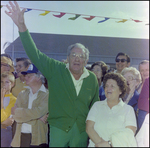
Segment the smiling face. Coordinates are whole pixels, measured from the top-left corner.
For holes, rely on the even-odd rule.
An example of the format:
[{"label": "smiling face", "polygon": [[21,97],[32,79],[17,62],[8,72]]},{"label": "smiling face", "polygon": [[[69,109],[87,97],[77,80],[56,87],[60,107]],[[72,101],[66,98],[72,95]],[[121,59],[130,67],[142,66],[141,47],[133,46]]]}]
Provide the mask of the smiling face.
[{"label": "smiling face", "polygon": [[70,54],[67,58],[69,65],[69,69],[74,76],[74,74],[81,75],[83,73],[83,69],[84,67],[87,63],[85,55],[83,51],[81,50],[83,49],[78,48],[74,48],[72,49]]},{"label": "smiling face", "polygon": [[127,82],[127,84],[131,91],[132,88],[133,89],[135,90],[136,88],[139,84],[139,82],[133,74],[133,73],[129,71],[127,72],[123,75]]},{"label": "smiling face", "polygon": [[[130,63],[127,63],[127,61],[122,62],[120,61],[118,62],[116,62],[116,68],[119,73],[126,67],[129,67]],[[123,55],[121,55],[116,58],[118,59],[123,59],[127,60],[127,57]]]},{"label": "smiling face", "polygon": [[116,81],[112,79],[108,79],[105,85],[105,95],[108,100],[118,100],[121,93],[122,93],[119,87],[120,86],[118,86]]},{"label": "smiling face", "polygon": [[17,63],[16,61],[16,66],[15,67],[17,74],[18,77],[22,76],[21,72],[23,71],[27,71],[28,69],[28,67],[25,67],[24,62],[25,61],[18,61]]},{"label": "smiling face", "polygon": [[142,80],[144,83],[145,79],[149,77],[149,63],[144,63],[139,65],[139,69],[142,79]]}]

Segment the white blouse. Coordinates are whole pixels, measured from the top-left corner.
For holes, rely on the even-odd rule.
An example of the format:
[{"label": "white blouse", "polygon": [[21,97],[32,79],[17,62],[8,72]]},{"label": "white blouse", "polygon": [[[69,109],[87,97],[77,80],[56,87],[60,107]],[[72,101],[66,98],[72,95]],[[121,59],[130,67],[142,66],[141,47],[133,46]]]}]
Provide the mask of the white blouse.
[{"label": "white blouse", "polygon": [[[117,131],[122,129],[126,127],[127,126],[133,126],[137,127],[135,114],[133,109],[131,106],[124,103],[121,98],[119,98],[120,102],[116,105],[114,106],[110,109],[108,105],[107,104],[107,98],[104,100],[95,102],[89,112],[86,120],[90,120],[95,122],[94,128],[95,130],[98,134],[101,137],[106,141],[110,140],[110,135]],[[95,145],[90,139],[89,143],[89,147],[95,147]]]}]

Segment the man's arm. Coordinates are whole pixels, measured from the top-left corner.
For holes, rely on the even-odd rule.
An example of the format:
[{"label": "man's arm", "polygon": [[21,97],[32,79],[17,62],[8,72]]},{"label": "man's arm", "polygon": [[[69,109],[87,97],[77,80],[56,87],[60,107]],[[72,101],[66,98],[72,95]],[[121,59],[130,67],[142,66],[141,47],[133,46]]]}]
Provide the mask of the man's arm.
[{"label": "man's arm", "polygon": [[12,13],[10,13],[6,11],[5,12],[13,21],[17,26],[19,31],[20,38],[21,40],[26,53],[27,54],[29,58],[32,62],[47,79],[54,75],[55,70],[56,66],[56,65],[60,63],[60,62],[57,61],[48,57],[48,56],[38,50],[27,28],[25,24],[24,17],[24,15],[25,9],[24,9],[21,11],[17,2],[14,2],[14,4],[11,2],[8,3],[12,6],[10,7],[7,5],[8,10]]},{"label": "man's arm", "polygon": [[39,103],[39,105],[35,107],[32,107],[32,109],[24,108],[17,108],[14,110],[14,114],[13,117],[16,121],[17,122],[28,122],[32,120],[38,119],[40,118],[48,112],[48,104],[47,106],[48,102],[48,92],[45,96],[44,95],[42,100],[41,101],[43,102]]}]

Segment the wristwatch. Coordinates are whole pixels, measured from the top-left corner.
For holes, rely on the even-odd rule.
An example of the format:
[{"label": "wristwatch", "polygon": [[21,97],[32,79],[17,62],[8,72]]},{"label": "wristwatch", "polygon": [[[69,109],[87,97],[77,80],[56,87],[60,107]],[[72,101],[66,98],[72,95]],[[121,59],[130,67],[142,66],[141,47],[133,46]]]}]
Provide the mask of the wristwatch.
[{"label": "wristwatch", "polygon": [[111,141],[109,139],[108,143],[110,146],[111,148],[112,146]]}]

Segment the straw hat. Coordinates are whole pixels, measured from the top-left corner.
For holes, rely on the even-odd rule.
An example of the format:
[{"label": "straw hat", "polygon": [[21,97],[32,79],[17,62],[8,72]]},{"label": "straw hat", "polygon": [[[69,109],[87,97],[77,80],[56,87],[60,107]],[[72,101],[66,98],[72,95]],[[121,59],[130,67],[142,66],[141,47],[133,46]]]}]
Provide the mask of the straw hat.
[{"label": "straw hat", "polygon": [[11,59],[4,56],[2,56],[1,59],[1,63],[3,63],[7,64],[11,67],[10,72],[14,72],[14,68],[13,63]]}]

